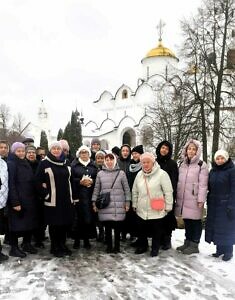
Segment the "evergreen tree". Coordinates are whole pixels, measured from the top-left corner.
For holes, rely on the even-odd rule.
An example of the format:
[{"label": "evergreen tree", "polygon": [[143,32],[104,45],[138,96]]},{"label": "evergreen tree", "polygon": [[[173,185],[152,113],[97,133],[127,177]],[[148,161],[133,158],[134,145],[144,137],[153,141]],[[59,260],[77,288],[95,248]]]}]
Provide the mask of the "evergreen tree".
[{"label": "evergreen tree", "polygon": [[62,129],[60,128],[57,135],[57,141],[61,141],[59,140],[63,139],[63,135],[64,133]]},{"label": "evergreen tree", "polygon": [[71,121],[66,125],[63,135],[63,139],[65,139],[68,141],[70,148],[71,154],[74,155],[79,147],[82,145],[82,134],[81,125],[79,117],[79,113],[76,109],[76,111],[72,111],[71,117]]},{"label": "evergreen tree", "polygon": [[48,141],[46,133],[43,129],[41,132],[40,143],[40,147],[44,147],[46,150],[47,152],[48,150]]}]

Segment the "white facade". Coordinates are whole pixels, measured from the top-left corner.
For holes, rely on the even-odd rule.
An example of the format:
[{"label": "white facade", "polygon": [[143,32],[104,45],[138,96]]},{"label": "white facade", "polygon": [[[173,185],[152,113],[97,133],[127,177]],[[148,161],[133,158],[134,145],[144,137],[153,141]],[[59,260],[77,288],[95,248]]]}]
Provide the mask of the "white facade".
[{"label": "white facade", "polygon": [[128,143],[132,147],[138,144],[143,144],[141,131],[142,132],[146,125],[146,108],[156,101],[156,95],[154,91],[154,85],[161,80],[161,76],[165,76],[174,72],[178,62],[178,60],[174,54],[168,49],[163,46],[160,41],[158,47],[151,50],[141,62],[143,67],[143,75],[134,91],[129,86],[125,84],[118,88],[114,96],[108,91],[104,91],[100,96],[98,100],[94,102],[94,111],[95,119],[86,121],[86,115],[85,118],[85,123],[82,128],[83,136],[83,143],[90,146],[90,142],[93,137],[96,137],[100,139],[102,144],[102,148],[106,149],[110,149],[115,146],[120,146],[124,143]]}]

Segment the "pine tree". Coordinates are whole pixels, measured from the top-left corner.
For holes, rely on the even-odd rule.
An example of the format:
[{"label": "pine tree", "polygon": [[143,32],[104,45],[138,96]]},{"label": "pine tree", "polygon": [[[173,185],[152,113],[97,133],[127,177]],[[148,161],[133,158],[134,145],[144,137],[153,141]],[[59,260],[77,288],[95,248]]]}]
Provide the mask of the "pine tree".
[{"label": "pine tree", "polygon": [[46,133],[43,129],[41,132],[40,143],[40,147],[42,147],[46,149],[47,152],[48,150],[48,141]]},{"label": "pine tree", "polygon": [[63,137],[64,133],[62,129],[60,128],[57,135],[57,141],[61,141],[59,140],[63,139]]},{"label": "pine tree", "polygon": [[79,113],[76,109],[76,111],[72,111],[71,117],[71,121],[67,124],[64,130],[63,137],[64,140],[65,138],[68,142],[70,147],[71,154],[74,155],[79,147],[82,145],[82,134],[81,125],[79,117]]}]

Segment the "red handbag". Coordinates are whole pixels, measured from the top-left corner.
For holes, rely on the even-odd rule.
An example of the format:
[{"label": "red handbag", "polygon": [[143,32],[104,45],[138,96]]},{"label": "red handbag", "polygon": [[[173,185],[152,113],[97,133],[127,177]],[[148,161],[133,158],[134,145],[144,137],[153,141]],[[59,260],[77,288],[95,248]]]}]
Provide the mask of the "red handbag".
[{"label": "red handbag", "polygon": [[160,211],[165,209],[165,201],[164,197],[159,197],[151,198],[149,190],[146,179],[145,175],[144,177],[147,191],[150,201],[150,205],[153,210],[155,210]]},{"label": "red handbag", "polygon": [[158,210],[158,211],[166,209],[165,208],[165,200],[162,196],[162,198],[160,197],[158,198],[151,198],[150,200],[151,208],[154,210]]}]

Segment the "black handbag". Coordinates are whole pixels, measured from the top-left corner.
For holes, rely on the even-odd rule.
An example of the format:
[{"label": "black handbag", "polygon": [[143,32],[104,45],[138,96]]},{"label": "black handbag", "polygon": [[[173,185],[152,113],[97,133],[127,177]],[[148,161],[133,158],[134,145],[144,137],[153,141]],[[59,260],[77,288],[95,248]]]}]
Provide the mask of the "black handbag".
[{"label": "black handbag", "polygon": [[[111,199],[110,196],[110,192],[106,192],[104,193],[100,193],[96,200],[95,204],[98,209],[102,209],[107,207],[109,204]],[[118,176],[120,172],[119,170],[111,187],[111,189],[112,189]]]}]

